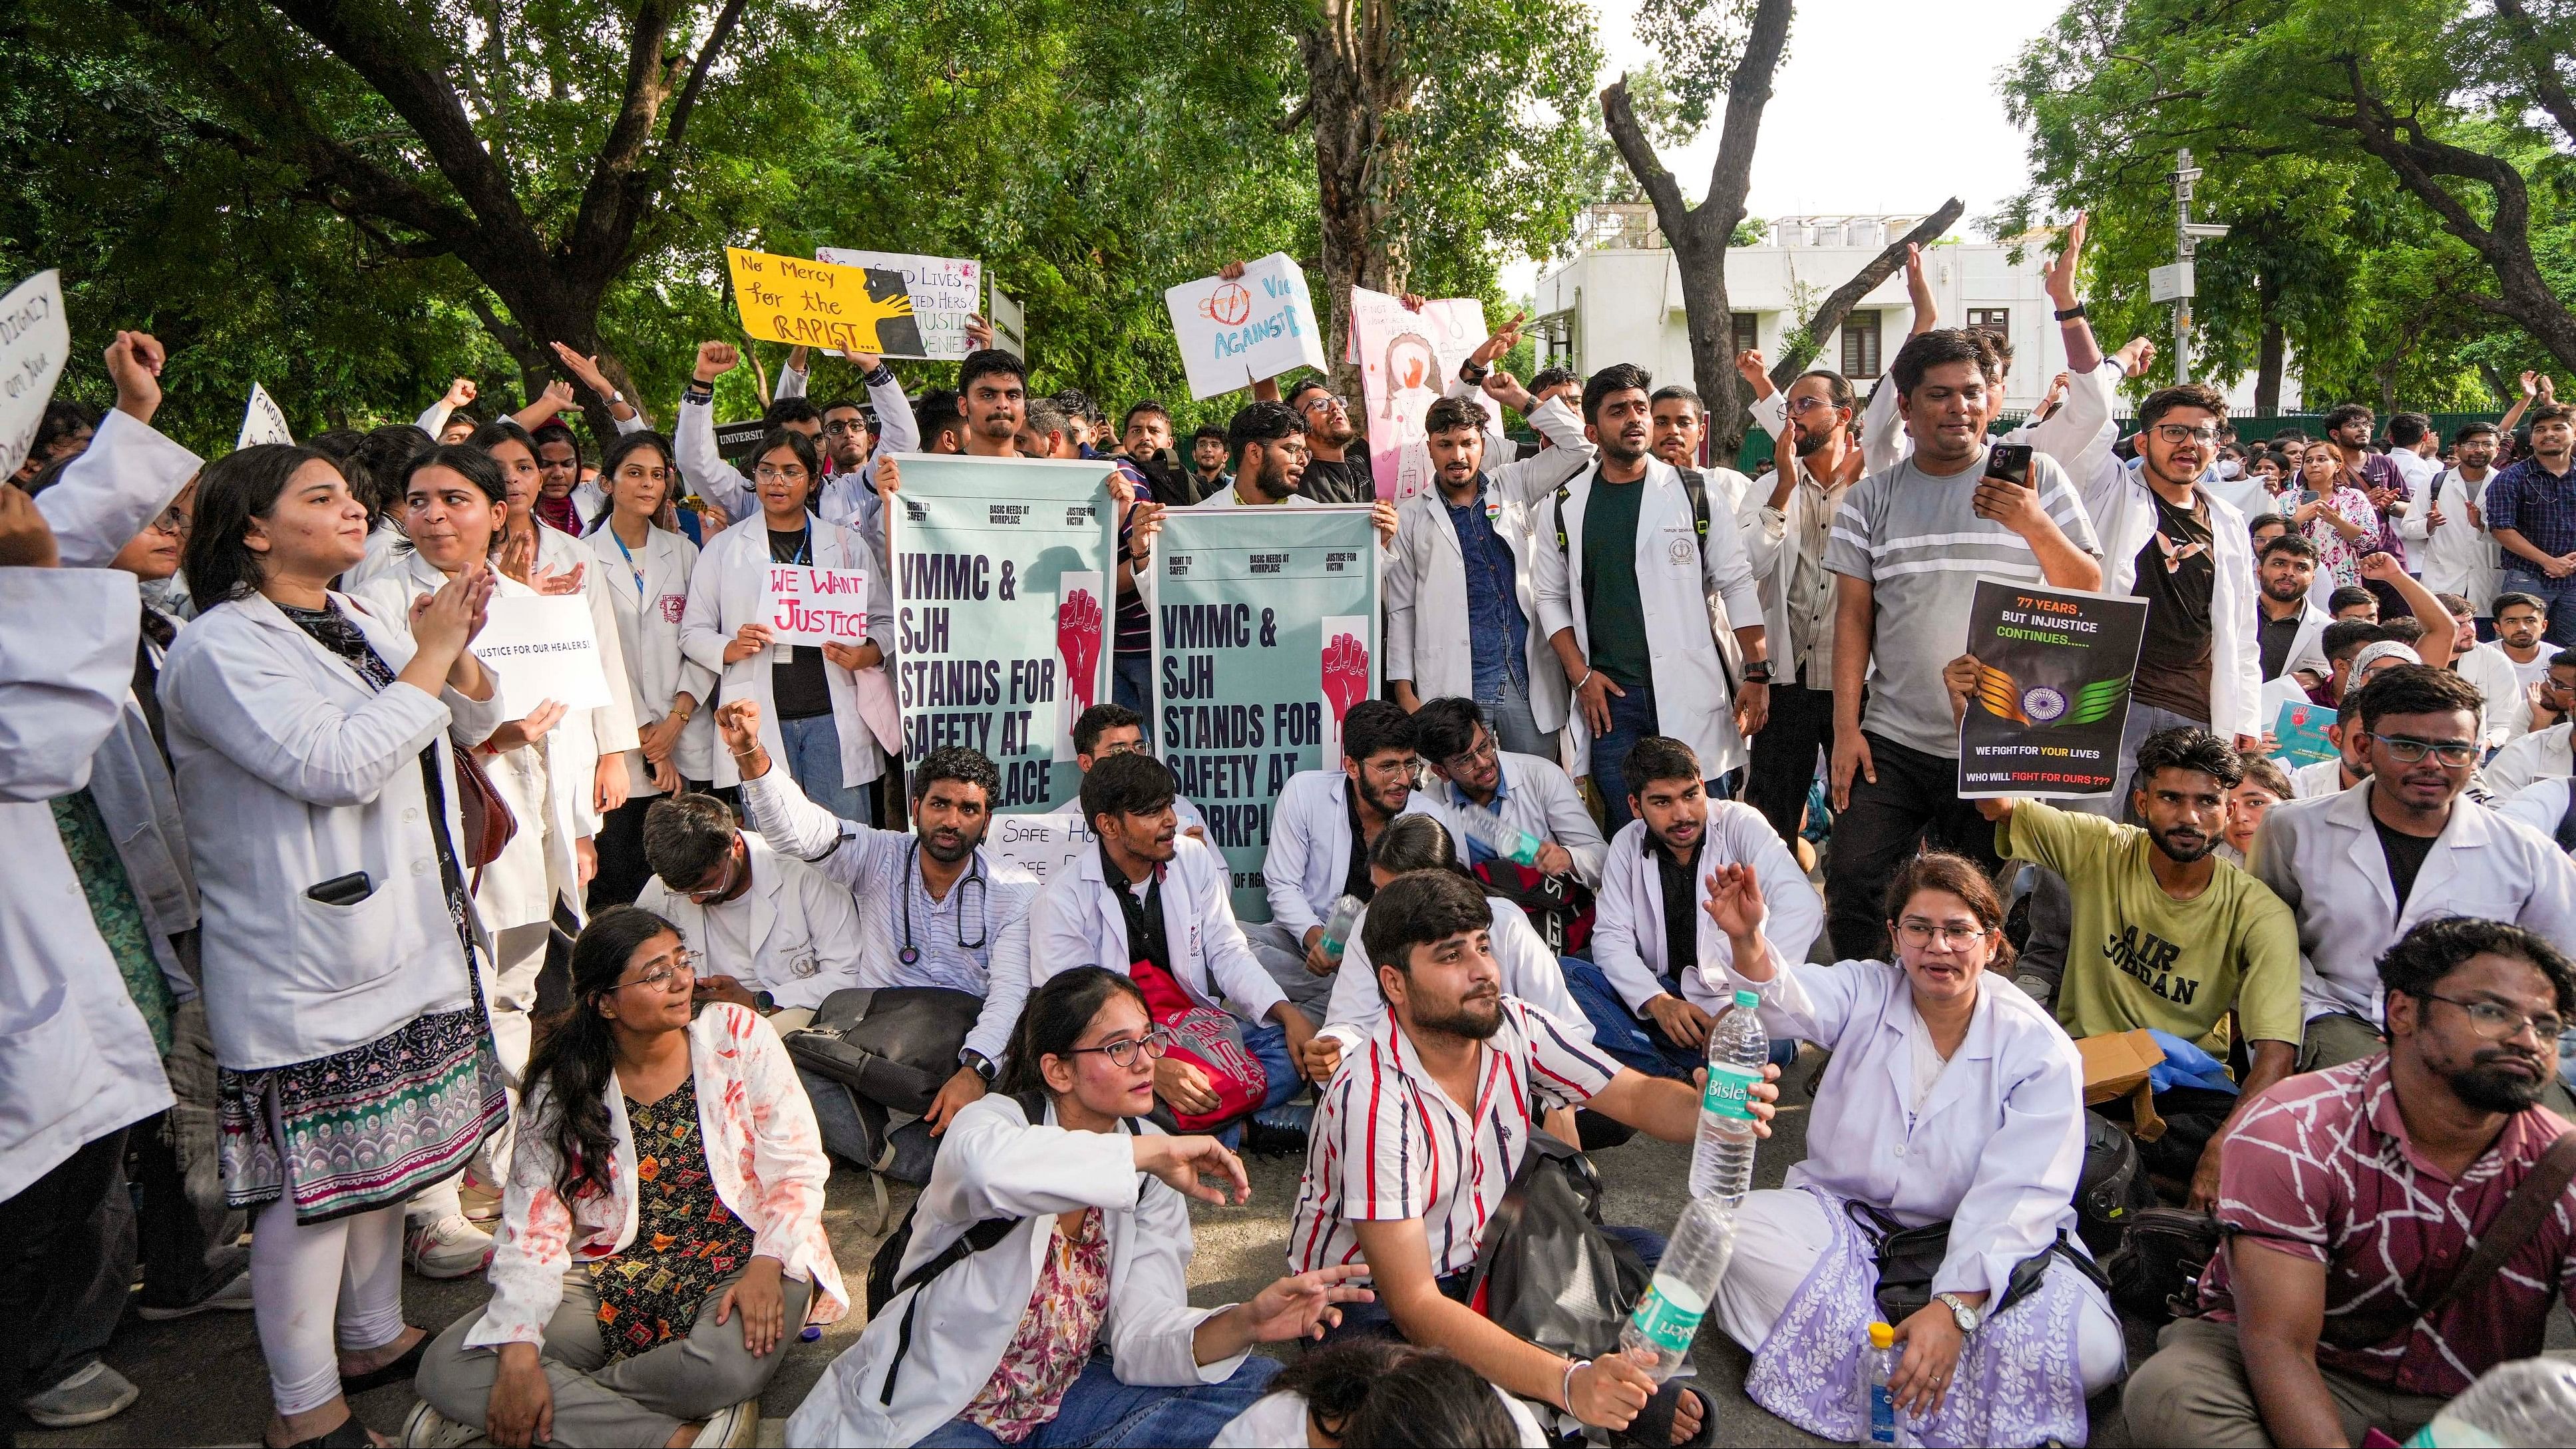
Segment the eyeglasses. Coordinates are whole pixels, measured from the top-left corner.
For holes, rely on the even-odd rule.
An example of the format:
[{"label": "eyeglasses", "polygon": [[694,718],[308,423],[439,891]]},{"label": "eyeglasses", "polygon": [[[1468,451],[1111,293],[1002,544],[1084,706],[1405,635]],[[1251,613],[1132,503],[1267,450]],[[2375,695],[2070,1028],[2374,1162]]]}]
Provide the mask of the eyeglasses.
[{"label": "eyeglasses", "polygon": [[190,536],[193,526],[191,514],[173,505],[162,511],[149,526],[154,529],[183,541]]},{"label": "eyeglasses", "polygon": [[1966,949],[1989,934],[1983,925],[1940,925],[1917,918],[1909,918],[1897,923],[1897,937],[1904,946],[1917,949],[1928,948],[1936,942],[1954,949]]},{"label": "eyeglasses", "polygon": [[1418,773],[1418,762],[1415,757],[1407,756],[1396,759],[1370,762],[1364,766],[1365,772],[1382,780],[1411,779]]},{"label": "eyeglasses", "polygon": [[1439,762],[1441,768],[1454,775],[1463,768],[1493,761],[1497,755],[1497,746],[1492,734],[1483,734],[1469,750],[1447,758]]},{"label": "eyeglasses", "polygon": [[730,853],[726,857],[721,874],[713,885],[703,885],[681,892],[692,902],[701,904],[723,896],[734,888],[739,867],[737,857]]},{"label": "eyeglasses", "polygon": [[2452,768],[2463,768],[2475,763],[2478,748],[2474,742],[2445,741],[2427,741],[2408,737],[2373,734],[2368,736],[2378,741],[2397,762],[2408,764],[2419,762],[2429,753],[2442,765]]},{"label": "eyeglasses", "polygon": [[2537,1039],[2545,1045],[2556,1043],[2565,1029],[2565,1022],[2556,1015],[2529,1016],[2493,1002],[2467,1001],[2427,992],[2424,999],[2445,1002],[2466,1012],[2476,1033],[2487,1040],[2508,1041],[2518,1035],[2527,1027],[2533,1030]]},{"label": "eyeglasses", "polygon": [[839,420],[826,422],[824,426],[825,432],[831,434],[845,434],[864,435],[868,430],[867,424],[861,420]]},{"label": "eyeglasses", "polygon": [[1137,1065],[1139,1051],[1149,1060],[1161,1059],[1170,1049],[1175,1039],[1166,1028],[1157,1026],[1142,1037],[1121,1039],[1098,1046],[1070,1048],[1070,1054],[1098,1053],[1106,1056],[1115,1065],[1123,1069]]},{"label": "eyeglasses", "polygon": [[1309,413],[1328,408],[1347,408],[1346,400],[1335,394],[1323,393],[1314,396],[1300,406],[1300,411]]},{"label": "eyeglasses", "polygon": [[615,988],[620,990],[634,986],[642,986],[668,993],[675,993],[689,989],[695,974],[695,953],[685,948],[680,948],[666,965],[659,966],[633,981],[622,982]]},{"label": "eyeglasses", "polygon": [[1133,740],[1097,744],[1092,752],[1096,757],[1101,758],[1130,753],[1141,754],[1147,752],[1148,747],[1145,741],[1141,738]]},{"label": "eyeglasses", "polygon": [[756,468],[754,476],[756,481],[764,483],[777,481],[802,482],[809,477],[807,470],[801,464],[792,464],[782,468],[762,463]]},{"label": "eyeglasses", "polygon": [[2155,425],[2154,431],[2158,438],[2169,444],[2180,444],[2188,441],[2206,444],[2212,443],[2218,438],[2218,430],[2213,426],[2194,427],[2176,423],[2160,423]]},{"label": "eyeglasses", "polygon": [[1839,410],[1840,406],[1829,399],[1811,396],[1789,400],[1785,405],[1786,411],[1793,416],[1801,416],[1816,409]]}]

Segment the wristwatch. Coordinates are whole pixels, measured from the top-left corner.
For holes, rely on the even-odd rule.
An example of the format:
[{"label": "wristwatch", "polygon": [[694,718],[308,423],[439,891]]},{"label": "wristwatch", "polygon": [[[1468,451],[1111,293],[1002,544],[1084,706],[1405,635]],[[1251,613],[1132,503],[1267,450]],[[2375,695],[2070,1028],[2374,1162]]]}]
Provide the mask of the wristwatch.
[{"label": "wristwatch", "polygon": [[1766,684],[1772,682],[1773,675],[1770,663],[1766,660],[1749,662],[1745,667],[1743,678],[1745,683]]},{"label": "wristwatch", "polygon": [[977,1049],[969,1047],[960,1050],[958,1057],[960,1064],[972,1070],[989,1086],[998,1075],[998,1066]]},{"label": "wristwatch", "polygon": [[1934,1294],[1934,1300],[1949,1308],[1960,1331],[1964,1334],[1972,1334],[1980,1327],[1981,1315],[1977,1309],[1969,1305],[1956,1294],[1948,1292]]},{"label": "wristwatch", "polygon": [[2062,322],[2088,317],[2087,305],[2080,300],[2073,307],[2054,311],[2055,320]]}]

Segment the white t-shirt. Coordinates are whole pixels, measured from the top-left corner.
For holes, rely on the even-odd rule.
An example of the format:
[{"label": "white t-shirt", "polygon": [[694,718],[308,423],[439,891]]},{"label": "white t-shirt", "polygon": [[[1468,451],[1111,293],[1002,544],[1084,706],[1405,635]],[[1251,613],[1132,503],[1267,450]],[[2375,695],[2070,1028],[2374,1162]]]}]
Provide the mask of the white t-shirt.
[{"label": "white t-shirt", "polygon": [[1292,494],[1274,505],[1248,505],[1242,502],[1238,495],[1238,487],[1229,487],[1191,506],[1204,509],[1215,508],[1236,508],[1262,506],[1272,506],[1293,508],[1322,506],[1316,500],[1301,493]]},{"label": "white t-shirt", "polygon": [[[1304,1449],[1310,1442],[1307,1423],[1307,1402],[1303,1395],[1283,1391],[1266,1395],[1226,1425],[1211,1442],[1211,1449]],[[1520,1449],[1544,1449],[1548,1443],[1535,1416],[1521,1400],[1495,1387],[1517,1430]]]},{"label": "white t-shirt", "polygon": [[2508,654],[2507,662],[2511,664],[2519,683],[2525,688],[2546,678],[2551,661],[2557,650],[2544,641],[2530,662],[2513,661]]}]

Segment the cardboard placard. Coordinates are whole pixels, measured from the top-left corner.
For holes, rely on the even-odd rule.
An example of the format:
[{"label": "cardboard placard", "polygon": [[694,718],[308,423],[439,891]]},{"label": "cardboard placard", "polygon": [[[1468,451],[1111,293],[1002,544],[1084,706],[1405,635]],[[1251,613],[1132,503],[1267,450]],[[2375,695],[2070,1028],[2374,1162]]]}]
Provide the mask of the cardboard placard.
[{"label": "cardboard placard", "polygon": [[255,382],[247,404],[244,418],[236,440],[236,450],[252,446],[270,444],[292,445],[294,441],[282,409],[260,384]]},{"label": "cardboard placard", "polygon": [[979,312],[984,273],[980,261],[823,246],[816,251],[817,261],[864,269],[870,273],[895,272],[903,278],[921,351],[890,354],[945,360],[961,360],[972,350],[967,338],[967,319]]},{"label": "cardboard placard", "polygon": [[907,283],[899,270],[844,266],[727,247],[727,256],[738,313],[748,333],[754,338],[833,350],[915,358],[926,356]]},{"label": "cardboard placard", "polygon": [[1022,871],[1042,883],[1077,860],[1083,852],[1096,849],[1098,838],[1077,812],[1036,814],[1002,814],[994,816],[983,845],[986,855],[999,867]]},{"label": "cardboard placard", "polygon": [[578,594],[494,596],[487,606],[486,623],[471,645],[472,652],[496,677],[505,718],[518,720],[549,698],[573,711],[604,706],[611,700],[586,596]]},{"label": "cardboard placard", "polygon": [[0,478],[14,474],[26,459],[69,352],[68,326],[57,271],[48,269],[22,283],[0,299]]},{"label": "cardboard placard", "polygon": [[2324,733],[2339,717],[2336,709],[2301,700],[2282,703],[2274,725],[2275,749],[2272,757],[2294,768],[2340,757],[2340,750]]},{"label": "cardboard placard", "polygon": [[1304,366],[1322,370],[1326,365],[1322,332],[1302,269],[1284,254],[1274,253],[1247,264],[1240,280],[1207,277],[1167,289],[1165,296],[1194,400],[1217,397]]},{"label": "cardboard placard", "polygon": [[990,319],[994,335],[994,346],[1012,353],[1025,362],[1029,357],[1025,310],[1021,303],[1008,295],[988,279]]},{"label": "cardboard placard", "polygon": [[773,563],[769,567],[760,619],[771,628],[774,644],[820,646],[831,642],[855,647],[866,639],[870,581],[865,571]]}]

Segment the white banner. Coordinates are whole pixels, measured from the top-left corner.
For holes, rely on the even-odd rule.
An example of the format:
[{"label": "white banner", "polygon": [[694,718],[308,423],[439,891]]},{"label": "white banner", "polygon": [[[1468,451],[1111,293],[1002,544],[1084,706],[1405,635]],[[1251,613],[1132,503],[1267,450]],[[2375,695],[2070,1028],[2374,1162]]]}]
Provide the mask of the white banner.
[{"label": "white banner", "polygon": [[1322,332],[1302,269],[1284,254],[1275,253],[1249,263],[1239,281],[1208,277],[1167,289],[1165,296],[1194,399],[1204,400],[1249,387],[1253,382],[1287,373],[1302,365],[1320,370],[1326,366]]},{"label": "white banner", "polygon": [[292,444],[294,440],[281,408],[263,386],[255,382],[236,442],[236,449],[263,444]]},{"label": "white banner", "polygon": [[14,474],[25,461],[69,352],[69,335],[57,271],[48,269],[22,283],[0,301],[0,479]]},{"label": "white banner", "polygon": [[471,645],[473,654],[496,675],[505,718],[520,719],[544,700],[552,699],[572,711],[605,706],[610,698],[586,597],[578,594],[494,597],[488,603],[485,626]]},{"label": "white banner", "polygon": [[980,261],[823,246],[816,251],[817,261],[884,271],[900,271],[905,281],[922,348],[919,356],[936,360],[959,360],[971,350],[966,335],[966,318],[980,311],[983,274]]}]

